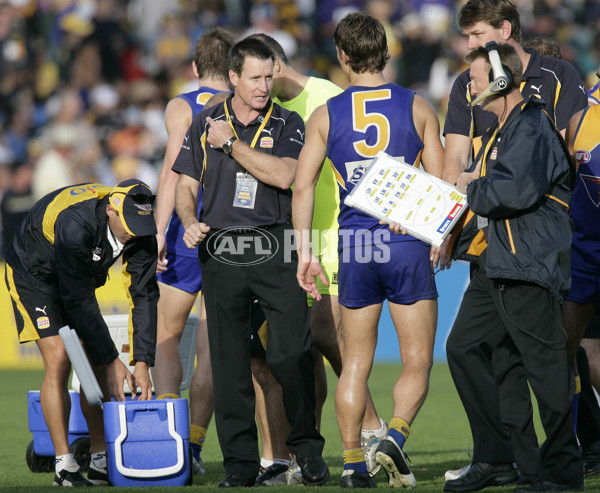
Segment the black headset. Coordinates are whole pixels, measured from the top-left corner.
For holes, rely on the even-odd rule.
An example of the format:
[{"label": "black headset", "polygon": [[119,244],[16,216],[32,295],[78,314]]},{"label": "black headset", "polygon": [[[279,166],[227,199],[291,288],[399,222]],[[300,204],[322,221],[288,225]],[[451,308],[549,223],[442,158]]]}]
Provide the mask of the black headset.
[{"label": "black headset", "polygon": [[498,51],[498,46],[495,41],[491,41],[485,44],[485,47],[488,53],[490,63],[492,67],[489,73],[489,79],[490,83],[487,89],[482,92],[475,100],[469,104],[473,108],[483,99],[491,95],[497,94],[499,95],[506,94],[512,90],[514,86],[514,81],[508,68],[501,63],[500,57]]}]

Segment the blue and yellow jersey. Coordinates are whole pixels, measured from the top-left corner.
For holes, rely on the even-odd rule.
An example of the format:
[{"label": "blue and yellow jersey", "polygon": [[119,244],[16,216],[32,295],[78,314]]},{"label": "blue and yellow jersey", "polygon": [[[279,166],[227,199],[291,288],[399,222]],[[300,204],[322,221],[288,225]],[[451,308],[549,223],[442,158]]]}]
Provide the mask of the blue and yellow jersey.
[{"label": "blue and yellow jersey", "polygon": [[593,105],[600,104],[600,81],[598,81],[594,87],[590,89],[587,93],[588,97],[588,103],[589,105]]},{"label": "blue and yellow jersey", "polygon": [[[175,211],[173,212],[166,233],[167,251],[176,253],[183,256],[197,258],[197,249],[191,249],[186,246],[183,240],[183,235],[185,231]],[[192,120],[200,113],[209,99],[214,95],[222,91],[217,90],[206,86],[203,86],[196,90],[176,96],[185,100],[189,105],[192,111]],[[199,188],[198,195],[198,218],[202,205],[202,187]]]},{"label": "blue and yellow jersey", "polygon": [[[346,197],[352,190],[378,152],[383,151],[414,166],[419,166],[423,143],[415,128],[412,115],[412,107],[415,93],[392,83],[376,87],[352,86],[339,95],[330,99],[327,104],[330,121],[327,148],[327,155],[333,166],[340,193],[340,207],[339,222],[340,230],[371,230],[387,228],[387,225],[379,225],[379,220],[343,203]],[[418,240],[411,236],[392,235],[392,241]]]},{"label": "blue and yellow jersey", "polygon": [[571,216],[574,223],[572,255],[572,264],[577,267],[586,269],[595,268],[596,272],[600,272],[600,130],[600,105],[593,105],[585,109],[575,132],[573,146],[577,168],[576,182],[574,187],[570,204]]}]

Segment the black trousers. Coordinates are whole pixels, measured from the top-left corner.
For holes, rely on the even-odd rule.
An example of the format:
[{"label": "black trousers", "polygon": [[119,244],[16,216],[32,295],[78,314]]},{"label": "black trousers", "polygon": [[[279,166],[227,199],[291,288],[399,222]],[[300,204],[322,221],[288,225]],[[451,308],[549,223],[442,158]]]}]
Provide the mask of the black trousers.
[{"label": "black trousers", "polygon": [[577,366],[581,384],[581,391],[578,406],[577,435],[583,452],[600,441],[600,408],[590,381],[590,372],[588,360],[586,353],[583,347],[579,347],[577,358]]},{"label": "black trousers", "polygon": [[520,357],[528,381],[537,399],[541,419],[547,438],[541,449],[541,478],[558,483],[580,484],[582,480],[582,461],[573,430],[573,418],[571,405],[575,382],[566,356],[566,335],[563,328],[560,304],[545,289],[531,283],[496,281],[487,278],[483,269],[475,269],[447,343],[447,356],[452,375],[470,423],[474,445],[473,462],[503,463],[514,461],[511,438],[502,425],[497,378],[492,365],[492,353],[500,346],[515,362]]},{"label": "black trousers", "polygon": [[275,377],[282,386],[284,406],[291,430],[286,442],[290,450],[299,458],[322,455],[324,440],[316,428],[315,413],[314,362],[310,352],[312,342],[310,334],[306,296],[296,281],[297,257],[295,252],[290,252],[289,241],[291,226],[275,226],[267,231],[257,230],[238,233],[219,232],[206,238],[198,250],[202,271],[214,389],[216,427],[227,474],[236,473],[246,478],[254,478],[259,470],[259,455],[255,414],[255,399],[252,381],[250,361],[251,312],[254,299],[258,299],[268,323],[266,359]]}]

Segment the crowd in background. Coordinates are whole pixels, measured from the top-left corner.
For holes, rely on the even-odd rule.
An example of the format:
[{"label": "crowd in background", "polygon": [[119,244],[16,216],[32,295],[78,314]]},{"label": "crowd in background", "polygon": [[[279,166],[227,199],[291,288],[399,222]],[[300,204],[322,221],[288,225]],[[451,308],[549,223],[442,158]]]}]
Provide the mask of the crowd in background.
[{"label": "crowd in background", "polygon": [[[224,26],[240,38],[255,32],[265,32],[281,43],[295,69],[303,73],[328,78],[343,87],[347,84],[336,62],[333,30],[342,17],[352,11],[364,10],[381,20],[386,29],[391,58],[385,73],[387,79],[412,89],[429,100],[437,110],[443,127],[448,94],[455,75],[465,68],[466,41],[456,28],[456,14],[463,2],[455,0],[0,0],[0,257],[12,232],[36,199],[61,186],[93,180],[109,185],[134,177],[141,178],[155,190],[167,137],[163,119],[166,102],[177,94],[197,88],[191,63],[196,36],[216,25]],[[596,81],[596,71],[600,62],[600,3],[596,0],[517,0],[525,40],[540,36],[555,38],[560,44],[563,58],[574,64],[589,89]]]}]

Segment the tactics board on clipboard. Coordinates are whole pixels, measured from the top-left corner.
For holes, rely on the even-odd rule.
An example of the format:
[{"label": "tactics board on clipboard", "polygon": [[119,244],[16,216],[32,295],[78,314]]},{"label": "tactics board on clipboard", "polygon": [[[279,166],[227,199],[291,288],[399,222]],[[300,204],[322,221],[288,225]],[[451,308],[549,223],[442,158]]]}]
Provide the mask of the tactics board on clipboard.
[{"label": "tactics board on clipboard", "polygon": [[454,187],[422,170],[390,156],[383,152],[379,152],[354,188],[346,198],[344,203],[388,223],[397,222],[413,236],[435,246],[440,246],[445,238],[467,207],[466,196],[462,194]]}]

